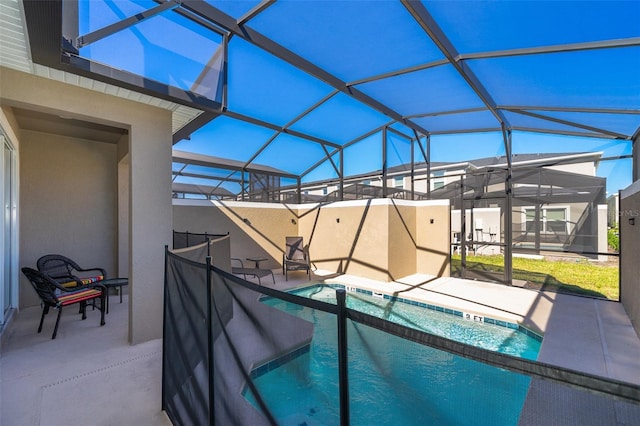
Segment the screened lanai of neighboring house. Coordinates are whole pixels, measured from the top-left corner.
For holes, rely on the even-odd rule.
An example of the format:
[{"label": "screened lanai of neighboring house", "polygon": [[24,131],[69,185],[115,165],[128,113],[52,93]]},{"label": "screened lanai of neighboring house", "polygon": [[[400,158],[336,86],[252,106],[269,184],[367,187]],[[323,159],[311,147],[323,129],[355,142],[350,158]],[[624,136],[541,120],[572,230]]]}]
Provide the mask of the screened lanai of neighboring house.
[{"label": "screened lanai of neighboring house", "polygon": [[[121,88],[128,95],[175,103],[173,118],[173,196],[297,203],[373,197],[400,197],[408,199],[449,198],[457,219],[458,246],[477,249],[478,243],[497,246],[510,259],[512,250],[548,250],[594,257],[606,254],[607,248],[594,242],[600,231],[594,214],[607,199],[639,178],[638,140],[640,136],[640,3],[628,1],[561,2],[415,1],[215,1],[175,0],[24,1],[24,9],[33,63]],[[480,209],[498,209],[498,225],[489,241],[476,232]],[[510,267],[505,264],[505,280],[511,282]],[[477,159],[500,159],[477,165]]]}]

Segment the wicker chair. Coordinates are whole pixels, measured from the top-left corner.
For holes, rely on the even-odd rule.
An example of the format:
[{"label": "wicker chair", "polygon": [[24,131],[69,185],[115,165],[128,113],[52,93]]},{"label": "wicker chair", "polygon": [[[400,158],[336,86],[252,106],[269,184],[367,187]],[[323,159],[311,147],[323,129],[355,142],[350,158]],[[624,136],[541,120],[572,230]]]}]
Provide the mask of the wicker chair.
[{"label": "wicker chair", "polygon": [[63,307],[77,303],[80,304],[80,311],[82,315],[82,320],[86,319],[86,303],[91,300],[100,299],[100,304],[99,309],[101,313],[100,325],[105,325],[105,308],[106,288],[98,283],[83,286],[78,289],[69,289],[45,274],[32,268],[24,267],[21,271],[28,279],[37,293],[41,300],[43,309],[37,333],[41,332],[45,315],[47,315],[51,307],[58,309],[58,313],[52,337],[52,340],[56,338],[60,318]]},{"label": "wicker chair", "polygon": [[302,270],[306,271],[308,277],[310,278],[310,274],[311,266],[307,248],[303,244],[303,237],[296,236],[294,237],[286,237],[286,250],[283,256],[283,273],[285,276],[285,280],[288,280],[288,271],[297,271]]},{"label": "wicker chair", "polygon": [[106,270],[98,267],[86,269],[82,268],[74,261],[62,255],[56,254],[48,254],[37,259],[37,269],[60,283],[64,287],[75,287],[90,284],[101,281],[107,278]]}]

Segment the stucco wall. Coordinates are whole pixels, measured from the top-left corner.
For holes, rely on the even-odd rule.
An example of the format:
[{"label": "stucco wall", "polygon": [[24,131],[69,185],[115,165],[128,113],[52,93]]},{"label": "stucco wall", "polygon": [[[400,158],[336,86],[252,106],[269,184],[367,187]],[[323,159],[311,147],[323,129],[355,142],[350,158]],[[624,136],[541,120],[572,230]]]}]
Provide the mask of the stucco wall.
[{"label": "stucco wall", "polygon": [[389,279],[394,280],[409,275],[417,273],[416,264],[417,260],[416,219],[418,216],[418,209],[415,205],[411,206],[402,204],[390,199],[391,203],[388,210],[388,236],[389,240],[388,249],[388,259]]},{"label": "stucco wall", "polygon": [[417,208],[416,215],[417,273],[428,274],[438,276],[450,276],[450,240],[451,236],[450,227],[450,207],[447,199],[440,201],[433,201],[426,205],[421,205]]},{"label": "stucco wall", "polygon": [[[242,259],[246,266],[255,266],[246,260],[247,257],[264,257],[269,259],[261,263],[260,267],[274,269],[281,266],[285,237],[289,235],[298,235],[297,218],[297,212],[287,209],[284,205],[244,202],[246,203],[233,202],[215,203],[210,201],[180,200],[174,199],[173,204],[173,227],[175,231],[185,232],[223,234],[229,233],[231,257]],[[292,223],[292,219],[297,222]]]},{"label": "stucco wall", "polygon": [[638,335],[640,336],[640,274],[638,274],[638,253],[640,253],[640,181],[636,181],[633,185],[621,192],[620,209],[620,237],[621,269],[620,273],[621,279],[621,301]]},{"label": "stucco wall", "polygon": [[414,202],[385,199],[381,200],[348,201],[319,205],[289,205],[231,202],[217,202],[175,199],[173,203],[174,230],[198,233],[230,233],[231,256],[243,259],[253,256],[263,256],[270,259],[260,265],[272,269],[280,267],[286,236],[302,236],[308,248],[314,268],[331,272],[347,273],[381,281],[389,281],[416,273],[448,275],[449,207],[448,202]]},{"label": "stucco wall", "polygon": [[[0,104],[9,107],[19,107],[123,128],[129,131],[128,141],[124,144],[128,153],[128,168],[119,174],[128,184],[128,209],[126,221],[121,221],[120,226],[128,226],[128,260],[129,286],[129,339],[133,344],[161,337],[162,333],[162,313],[164,270],[164,246],[171,243],[172,212],[171,205],[171,176],[172,144],[171,111],[47,79],[0,67]],[[102,224],[94,221],[95,228],[100,228]],[[20,259],[21,266],[30,259]],[[112,254],[112,262],[116,262],[117,255]],[[91,179],[91,174],[87,174],[84,179]],[[23,153],[18,152],[22,162]],[[113,238],[103,234],[102,238]],[[26,196],[23,189],[21,197]]]},{"label": "stucco wall", "polygon": [[[117,170],[116,145],[89,141],[38,132],[22,131],[20,166],[21,217],[20,236],[20,265],[35,268],[37,259],[45,254],[62,254],[74,260],[82,267],[104,267],[110,276],[117,276],[116,262],[117,220],[116,216]],[[34,306],[41,302],[25,277],[20,280],[20,307]]]},{"label": "stucco wall", "polygon": [[316,207],[310,211],[301,210],[300,225],[300,233],[305,239],[305,244],[309,244],[310,258],[318,269],[361,276],[382,281],[388,281],[389,227],[388,223],[389,213],[387,204],[382,204],[382,200],[368,200],[366,201],[352,201],[333,203]]}]

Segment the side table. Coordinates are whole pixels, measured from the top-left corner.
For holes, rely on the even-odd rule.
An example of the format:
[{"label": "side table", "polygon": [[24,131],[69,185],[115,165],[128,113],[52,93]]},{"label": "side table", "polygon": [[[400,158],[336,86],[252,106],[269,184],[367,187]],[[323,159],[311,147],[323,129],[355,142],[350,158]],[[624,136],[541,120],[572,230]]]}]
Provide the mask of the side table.
[{"label": "side table", "polygon": [[97,283],[105,286],[107,290],[106,301],[106,313],[109,314],[109,290],[112,288],[118,287],[118,291],[120,296],[120,303],[122,303],[122,287],[128,285],[128,278],[113,278],[109,279],[103,280]]},{"label": "side table", "polygon": [[253,257],[247,257],[246,259],[255,263],[255,268],[258,269],[260,268],[260,262],[269,260],[265,257],[257,256]]}]

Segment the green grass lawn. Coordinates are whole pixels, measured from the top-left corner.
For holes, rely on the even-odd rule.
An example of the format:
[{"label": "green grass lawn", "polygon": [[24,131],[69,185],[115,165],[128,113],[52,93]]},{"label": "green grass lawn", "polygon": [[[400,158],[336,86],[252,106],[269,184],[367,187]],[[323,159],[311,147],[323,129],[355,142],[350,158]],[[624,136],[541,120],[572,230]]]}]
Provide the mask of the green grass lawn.
[{"label": "green grass lawn", "polygon": [[[615,300],[619,300],[619,270],[617,263],[611,264],[599,264],[585,260],[569,261],[559,261],[539,260],[513,257],[513,279],[527,281],[526,287],[568,293],[599,297]],[[493,256],[467,256],[467,270],[471,275],[492,272],[504,273],[503,255]],[[461,268],[461,259],[459,255],[452,256],[451,272],[452,276],[458,276]]]}]

